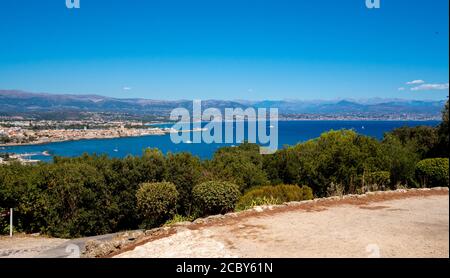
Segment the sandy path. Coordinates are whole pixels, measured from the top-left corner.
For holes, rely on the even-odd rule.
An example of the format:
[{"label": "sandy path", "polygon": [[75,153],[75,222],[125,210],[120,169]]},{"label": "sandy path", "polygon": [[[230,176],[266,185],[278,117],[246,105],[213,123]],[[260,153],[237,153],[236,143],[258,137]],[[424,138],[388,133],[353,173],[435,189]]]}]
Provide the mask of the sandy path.
[{"label": "sandy path", "polygon": [[46,251],[56,247],[68,241],[69,240],[63,239],[42,237],[38,236],[22,235],[16,235],[12,238],[5,236],[0,236],[0,258],[31,258],[37,256],[42,253]]},{"label": "sandy path", "polygon": [[0,258],[78,258],[88,241],[95,240],[103,242],[112,240],[117,235],[122,233],[112,233],[101,235],[81,238],[69,239],[52,238],[48,237],[19,234],[11,238],[7,236],[0,236]]},{"label": "sandy path", "polygon": [[223,225],[209,225],[192,229],[185,228],[170,236],[152,241],[116,256],[124,258],[133,257],[444,257],[449,258],[449,197],[445,195],[414,197],[370,203],[365,205],[352,205],[348,204],[325,207],[311,211],[299,210],[283,211],[278,213],[256,215],[240,219],[231,224]]}]

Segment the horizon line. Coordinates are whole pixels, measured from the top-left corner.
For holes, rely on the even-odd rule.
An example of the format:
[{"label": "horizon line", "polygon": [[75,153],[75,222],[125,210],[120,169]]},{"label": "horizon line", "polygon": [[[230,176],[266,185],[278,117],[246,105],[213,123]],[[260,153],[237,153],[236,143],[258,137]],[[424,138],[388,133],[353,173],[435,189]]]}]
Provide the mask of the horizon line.
[{"label": "horizon line", "polygon": [[315,99],[296,98],[274,99],[229,99],[215,98],[201,99],[197,98],[187,99],[162,99],[139,97],[114,97],[102,94],[94,93],[62,93],[46,92],[28,91],[20,89],[0,89],[0,93],[4,93],[9,91],[14,92],[28,94],[42,95],[59,96],[70,96],[89,97],[87,96],[124,100],[141,100],[164,101],[172,102],[183,101],[192,101],[196,100],[207,101],[216,101],[253,102],[276,101],[280,101],[291,102],[295,101],[308,102],[331,102],[342,101],[367,102],[376,100],[383,101],[405,101],[409,102],[413,101],[436,102],[447,101],[449,97],[442,99],[438,100],[428,99],[417,99],[399,98],[377,97],[364,98],[344,97],[331,98]]}]

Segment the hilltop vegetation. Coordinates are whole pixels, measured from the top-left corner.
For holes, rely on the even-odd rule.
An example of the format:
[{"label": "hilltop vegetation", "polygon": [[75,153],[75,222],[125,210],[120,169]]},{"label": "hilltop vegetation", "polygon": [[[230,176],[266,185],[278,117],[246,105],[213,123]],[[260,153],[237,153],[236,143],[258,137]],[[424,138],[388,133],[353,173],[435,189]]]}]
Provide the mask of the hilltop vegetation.
[{"label": "hilltop vegetation", "polygon": [[[154,227],[162,224],[173,216],[190,218],[215,213],[222,213],[232,210],[238,202],[242,208],[255,204],[300,200],[331,195],[363,192],[370,190],[393,189],[399,187],[448,186],[448,106],[447,102],[442,124],[435,128],[416,127],[398,129],[386,134],[381,141],[358,134],[351,130],[329,131],[318,138],[283,149],[271,155],[260,155],[258,145],[245,143],[237,147],[228,147],[218,150],[211,160],[203,161],[187,153],[165,155],[155,149],[146,149],[141,156],[130,156],[120,159],[88,154],[75,158],[56,157],[53,163],[42,163],[30,166],[18,164],[0,166],[0,208],[15,208],[16,230],[26,232],[39,232],[60,237],[74,237],[100,234],[141,227]],[[1,218],[0,223],[1,233],[7,228],[7,219]],[[272,188],[267,186],[284,185]]]}]

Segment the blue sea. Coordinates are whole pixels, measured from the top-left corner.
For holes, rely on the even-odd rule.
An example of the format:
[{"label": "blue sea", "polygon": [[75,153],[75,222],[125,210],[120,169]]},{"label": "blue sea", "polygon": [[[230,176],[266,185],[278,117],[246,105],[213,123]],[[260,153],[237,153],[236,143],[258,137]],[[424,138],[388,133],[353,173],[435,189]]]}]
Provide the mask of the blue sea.
[{"label": "blue sea", "polygon": [[[211,158],[214,152],[221,147],[233,145],[234,144],[210,144],[202,143],[198,144],[194,143],[189,144],[185,143],[175,144],[171,141],[170,135],[164,135],[162,136],[151,136],[133,137],[109,139],[97,139],[52,143],[41,145],[20,146],[0,148],[0,152],[28,154],[30,158],[45,161],[51,161],[53,156],[79,156],[85,152],[89,153],[106,154],[111,157],[124,157],[128,155],[141,155],[144,148],[157,148],[165,153],[170,152],[189,152],[203,159]],[[406,126],[411,127],[421,125],[436,126],[440,123],[437,121],[280,121],[278,125],[278,144],[280,149],[286,145],[293,145],[318,137],[324,132],[331,130],[348,129],[352,129],[359,133],[379,139],[382,139],[384,133],[399,127]]]}]

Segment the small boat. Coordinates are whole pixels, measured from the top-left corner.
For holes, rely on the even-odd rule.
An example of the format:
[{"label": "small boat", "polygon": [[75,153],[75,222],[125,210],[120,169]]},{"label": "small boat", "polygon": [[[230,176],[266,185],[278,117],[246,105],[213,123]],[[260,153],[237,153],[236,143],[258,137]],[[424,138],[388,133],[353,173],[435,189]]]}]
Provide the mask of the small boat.
[{"label": "small boat", "polygon": [[363,126],[360,128],[364,130],[365,128],[365,126]]},{"label": "small boat", "polygon": [[117,147],[113,149],[114,152],[118,152],[119,151]]},{"label": "small boat", "polygon": [[43,151],[42,154],[44,156],[50,156],[52,155],[48,152],[50,151]]}]

